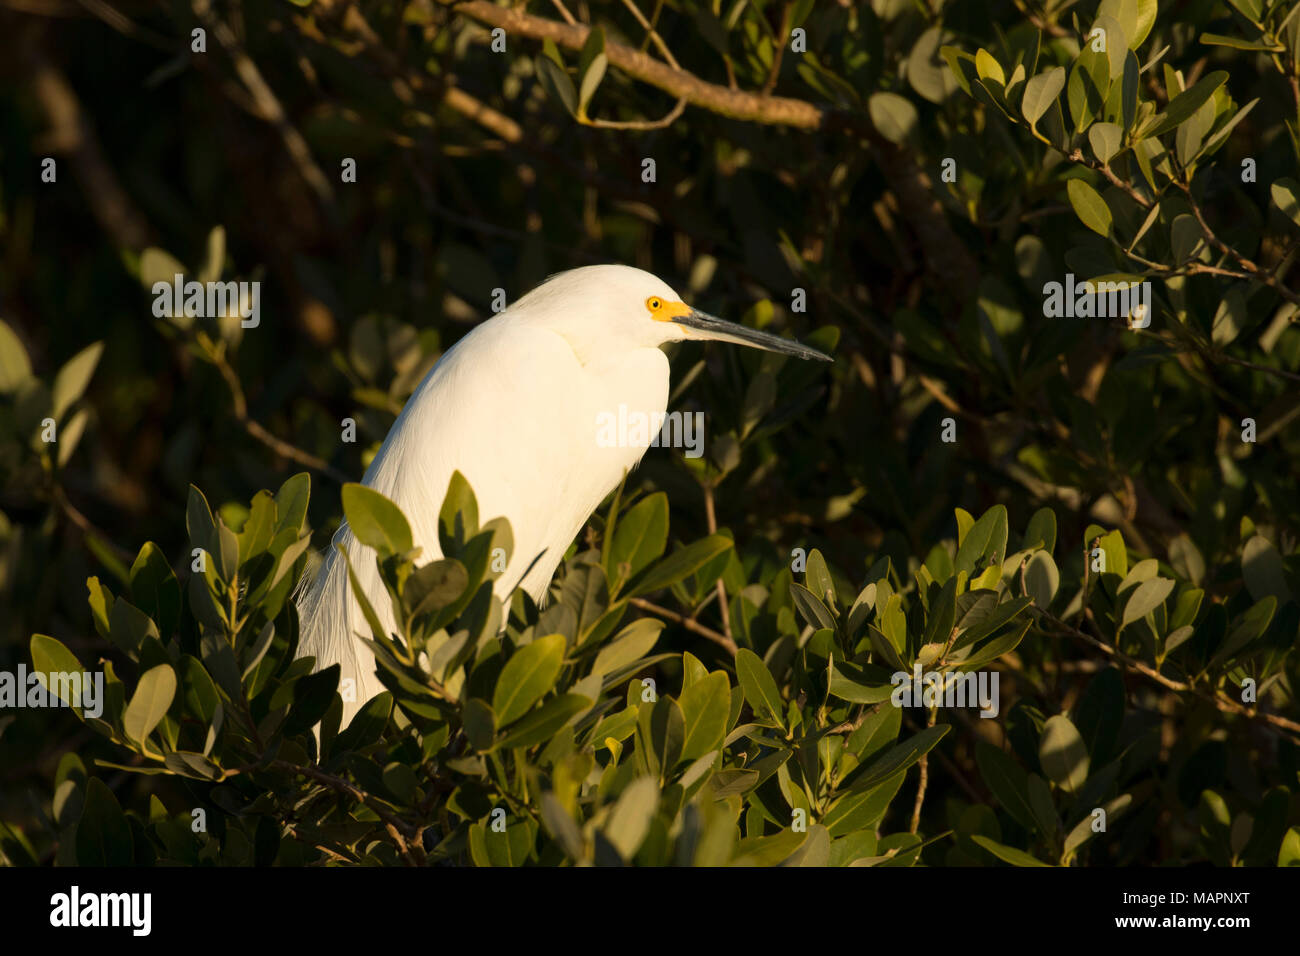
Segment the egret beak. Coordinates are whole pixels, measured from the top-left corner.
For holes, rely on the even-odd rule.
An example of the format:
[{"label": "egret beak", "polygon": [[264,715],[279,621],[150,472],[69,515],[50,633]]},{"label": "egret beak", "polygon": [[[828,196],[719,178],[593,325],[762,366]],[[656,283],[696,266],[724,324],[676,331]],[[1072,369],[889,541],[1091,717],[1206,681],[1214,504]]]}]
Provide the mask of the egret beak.
[{"label": "egret beak", "polygon": [[834,361],[829,355],[795,341],[724,320],[698,310],[692,309],[686,313],[669,319],[674,323],[703,333],[705,339],[729,342],[805,359],[812,359],[828,362]]}]

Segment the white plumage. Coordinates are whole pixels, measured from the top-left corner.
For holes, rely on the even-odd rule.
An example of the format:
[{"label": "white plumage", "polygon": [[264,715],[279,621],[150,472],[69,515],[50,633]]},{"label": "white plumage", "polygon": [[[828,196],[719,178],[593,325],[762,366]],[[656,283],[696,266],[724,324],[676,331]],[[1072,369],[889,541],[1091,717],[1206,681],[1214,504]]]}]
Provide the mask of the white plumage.
[{"label": "white plumage", "polygon": [[[685,338],[727,340],[809,358],[828,359],[823,354],[793,342],[713,318],[683,305],[670,287],[651,274],[623,265],[590,266],[559,274],[465,336],[440,358],[411,396],[367,470],[362,483],[389,497],[406,514],[423,563],[441,556],[437,531],[438,515],[454,470],[466,476],[477,498],[481,522],[501,514],[510,521],[515,546],[506,571],[497,582],[497,595],[505,600],[516,583],[539,602],[563,554],[595,508],[644,454],[647,444],[606,447],[598,439],[599,415],[617,415],[619,406],[657,418],[665,411],[669,389],[669,364],[660,345]],[[315,656],[317,669],[339,663],[342,678],[355,680],[355,701],[344,701],[344,726],[361,705],[382,690],[371,651],[354,635],[371,633],[349,585],[346,563],[331,545],[315,580],[299,597],[301,629],[299,656]],[[345,521],[333,540],[346,548],[361,584],[385,627],[395,627],[389,597],[380,580],[373,550],[358,543]]]}]

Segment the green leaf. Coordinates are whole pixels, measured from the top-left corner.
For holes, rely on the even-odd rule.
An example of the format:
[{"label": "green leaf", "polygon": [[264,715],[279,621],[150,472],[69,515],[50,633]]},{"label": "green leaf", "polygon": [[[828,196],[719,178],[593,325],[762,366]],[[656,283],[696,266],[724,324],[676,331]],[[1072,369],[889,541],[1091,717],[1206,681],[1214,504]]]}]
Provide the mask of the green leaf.
[{"label": "green leaf", "polygon": [[390,692],[384,691],[377,695],[360,708],[349,724],[335,739],[332,753],[344,753],[361,749],[379,740],[388,723],[393,705],[393,697]]},{"label": "green leaf", "polygon": [[273,621],[267,621],[255,639],[245,647],[243,653],[244,663],[241,676],[246,679],[254,673],[270,648],[275,636],[275,626]]},{"label": "green leaf", "polygon": [[161,550],[152,542],[145,542],[130,570],[131,601],[160,625],[160,631],[169,633],[177,627],[180,619],[181,599],[180,585]]},{"label": "green leaf", "polygon": [[551,98],[560,103],[571,116],[577,116],[577,96],[573,83],[565,69],[546,56],[540,56],[535,59],[535,66],[538,78],[543,87]]},{"label": "green leaf", "polygon": [[1227,47],[1247,51],[1258,51],[1281,52],[1286,48],[1282,45],[1274,43],[1263,37],[1251,40],[1240,37],[1205,32],[1199,37],[1199,41],[1206,45]]},{"label": "green leaf", "polygon": [[508,749],[520,747],[529,747],[548,740],[576,715],[590,708],[593,702],[590,698],[576,694],[562,694],[550,700],[521,719],[498,744],[498,749]]},{"label": "green leaf", "polygon": [[1066,72],[1063,67],[1058,66],[1047,70],[1030,79],[1026,85],[1021,105],[1021,111],[1031,127],[1036,127],[1038,121],[1047,111],[1065,86]]},{"label": "green leaf", "polygon": [[1002,67],[994,57],[984,49],[980,47],[975,56],[975,64],[978,77],[983,80],[992,80],[1001,86],[1006,86],[1006,79]]},{"label": "green leaf", "polygon": [[402,595],[412,617],[439,611],[455,603],[464,593],[469,584],[468,572],[462,563],[454,559],[438,559],[415,569],[406,580]]},{"label": "green leaf", "polygon": [[611,810],[602,831],[624,861],[631,861],[645,839],[658,807],[660,795],[658,784],[653,777],[643,776],[632,781],[623,792]]},{"label": "green leaf", "polygon": [[305,522],[310,495],[310,476],[304,472],[295,475],[286,480],[274,496],[277,519],[276,532],[286,529],[294,531],[296,535],[300,535]]},{"label": "green leaf", "polygon": [[49,674],[81,675],[84,671],[76,656],[55,638],[40,634],[34,634],[29,643],[30,652],[33,663],[33,671],[38,675],[38,679],[49,693],[63,686],[68,689],[73,699],[63,701],[81,714],[81,678],[70,685],[58,680],[51,681]]},{"label": "green leaf", "polygon": [[[1231,343],[1247,325],[1249,320],[1245,291],[1242,286],[1234,286],[1223,295],[1216,310],[1212,323],[1211,341],[1217,346],[1223,347]],[[1180,135],[1189,126],[1184,126],[1179,131]]]},{"label": "green leaf", "polygon": [[976,761],[983,779],[1008,814],[1029,831],[1034,831],[1038,828],[1037,819],[1028,801],[1028,773],[1005,751],[983,741],[978,741],[976,745]]},{"label": "green leaf", "polygon": [[[1063,843],[1063,855],[1069,855],[1094,835],[1093,824],[1094,818],[1091,808],[1080,821],[1071,830]],[[1123,813],[1133,800],[1130,794],[1123,794],[1098,808],[1104,811],[1107,829],[1111,825],[1113,818]]]},{"label": "green leaf", "polygon": [[32,377],[32,370],[26,350],[18,336],[8,324],[0,319],[0,393],[11,394],[15,392]]},{"label": "green leaf", "polygon": [[1229,659],[1238,653],[1264,633],[1270,622],[1277,607],[1277,599],[1270,594],[1258,602],[1238,618],[1232,630],[1212,659],[1213,664]]},{"label": "green leaf", "polygon": [[907,770],[937,745],[951,727],[946,724],[938,724],[925,728],[904,742],[893,747],[882,756],[870,764],[851,773],[844,782],[852,792],[861,792],[871,789],[894,775]]},{"label": "green leaf", "polygon": [[682,749],[685,739],[685,720],[680,705],[675,699],[666,696],[658,698],[652,705],[642,706],[638,713],[638,729],[641,735],[642,746],[648,747],[649,764],[650,770],[666,776],[676,767],[682,756]]},{"label": "green leaf", "polygon": [[[1137,31],[1139,12],[1136,0],[1102,0],[1097,11],[1097,17],[1111,17],[1121,29],[1128,45],[1126,49],[1134,48],[1137,43],[1131,39]],[[1108,36],[1108,49],[1110,37]]]},{"label": "green leaf", "polygon": [[1154,24],[1158,10],[1158,0],[1137,0],[1137,14],[1136,27],[1133,33],[1128,36],[1128,42],[1130,49],[1135,50],[1143,43],[1149,34]]},{"label": "green leaf", "polygon": [[1037,774],[1029,773],[1027,777],[1029,803],[1040,830],[1048,840],[1054,842],[1060,827],[1060,821],[1053,802],[1050,788],[1045,780]]},{"label": "green leaf", "polygon": [[791,582],[790,586],[791,594],[794,603],[807,623],[817,629],[826,629],[835,630],[836,624],[834,616],[822,601],[818,599],[812,591],[796,582]]},{"label": "green leaf", "polygon": [[974,834],[970,838],[979,845],[1000,859],[1014,866],[1023,867],[1048,867],[1049,865],[1021,850],[1007,846],[981,834]]},{"label": "green leaf", "polygon": [[1112,217],[1109,209],[1102,197],[1089,185],[1080,179],[1073,178],[1067,181],[1067,189],[1070,203],[1081,222],[1089,229],[1104,237],[1109,237],[1112,226]]},{"label": "green leaf", "polygon": [[103,342],[96,342],[79,352],[63,366],[57,374],[53,384],[51,416],[61,421],[65,411],[81,397],[89,383],[103,351]]},{"label": "green leaf", "polygon": [[1084,46],[1071,69],[1067,83],[1067,104],[1077,132],[1081,132],[1103,113],[1111,82],[1108,52],[1095,52],[1090,44]]},{"label": "green leaf", "polygon": [[648,654],[653,648],[664,626],[664,622],[649,618],[641,618],[626,626],[607,644],[598,652],[591,668],[591,674],[602,676],[613,673],[635,662]]},{"label": "green leaf", "polygon": [[1229,78],[1227,71],[1215,71],[1204,77],[1191,88],[1179,94],[1172,99],[1164,112],[1158,116],[1154,125],[1146,132],[1146,136],[1157,136],[1174,129],[1190,118],[1214,93]]},{"label": "green leaf", "polygon": [[615,583],[610,592],[614,594],[622,583],[639,573],[663,553],[667,540],[669,513],[667,495],[661,491],[642,500],[620,517],[615,529],[606,572],[610,581]]},{"label": "green leaf", "polygon": [[276,516],[274,500],[268,492],[263,490],[254,495],[249,514],[237,536],[239,547],[239,565],[243,565],[252,558],[261,555],[271,544],[275,534]]},{"label": "green leaf", "polygon": [[[1257,26],[1261,25],[1263,13],[1265,6],[1265,0],[1227,0],[1230,4],[1253,24]],[[1274,6],[1270,1],[1269,6]]]},{"label": "green leaf", "polygon": [[736,671],[744,697],[756,713],[773,721],[784,730],[785,725],[783,716],[784,706],[774,678],[761,658],[748,648],[739,648],[735,661]]},{"label": "green leaf", "polygon": [[1140,620],[1157,607],[1162,605],[1174,588],[1175,582],[1171,579],[1157,577],[1145,581],[1138,585],[1125,605],[1120,629],[1135,621]]},{"label": "green leaf", "polygon": [[479,752],[486,752],[492,749],[497,726],[496,717],[491,707],[485,702],[477,698],[470,698],[465,704],[462,711],[462,720],[466,735],[471,746]]},{"label": "green leaf", "polygon": [[579,62],[580,88],[578,99],[578,113],[582,116],[586,115],[588,104],[606,72],[608,59],[604,51],[605,43],[604,29],[598,26],[590,30],[586,41],[582,49]]},{"label": "green leaf", "polygon": [[602,52],[596,56],[591,65],[582,75],[579,96],[579,107],[580,115],[586,116],[589,103],[605,74],[607,66],[607,56]]},{"label": "green leaf", "polygon": [[818,549],[814,549],[808,554],[804,586],[824,604],[829,605],[834,605],[836,596],[832,577],[824,557]]},{"label": "green leaf", "polygon": [[290,571],[311,545],[311,535],[309,531],[299,539],[287,545],[277,561],[276,568],[274,572],[267,581],[265,588],[259,587],[250,600],[257,600],[268,592],[274,590]]},{"label": "green leaf", "polygon": [[646,571],[643,577],[636,583],[629,596],[640,596],[669,586],[685,578],[734,546],[732,540],[722,534],[713,534],[678,550]]},{"label": "green leaf", "polygon": [[83,867],[129,866],[133,861],[133,842],[131,826],[112,791],[98,777],[91,777],[87,782],[83,811],[76,828],[75,843],[77,865]]},{"label": "green leaf", "polygon": [[216,526],[207,500],[199,489],[191,483],[187,500],[186,523],[188,533],[193,546],[204,550],[214,557],[219,548]]},{"label": "green leaf", "polygon": [[1039,743],[1039,759],[1044,773],[1055,783],[1072,794],[1077,793],[1087,778],[1089,769],[1089,757],[1086,745],[1072,722],[1065,715],[1055,715],[1046,721]]},{"label": "green leaf", "polygon": [[175,673],[170,665],[161,664],[145,672],[141,677],[134,693],[123,714],[123,730],[128,737],[144,746],[146,739],[166,714],[174,699],[177,685]]},{"label": "green leaf", "polygon": [[911,101],[895,93],[878,92],[871,95],[868,102],[868,110],[872,123],[880,134],[893,143],[903,145],[913,134],[918,124],[918,113]]},{"label": "green leaf", "polygon": [[1125,707],[1125,691],[1122,677],[1116,668],[1111,667],[1099,672],[1088,684],[1076,708],[1075,724],[1089,748],[1091,766],[1102,766],[1109,760],[1123,720]]},{"label": "green leaf", "polygon": [[1005,505],[996,505],[985,512],[963,537],[954,562],[954,569],[958,572],[972,573],[977,565],[986,558],[995,563],[1000,563],[1006,556],[1006,546],[1008,535],[1008,520]]},{"label": "green leaf", "polygon": [[1287,832],[1279,848],[1277,863],[1277,867],[1285,867],[1300,866],[1300,827],[1290,827]]},{"label": "green leaf", "polygon": [[[1031,622],[1024,620],[1012,629],[984,643],[969,656],[960,660],[958,669],[966,672],[975,670],[1015,649],[1026,634]],[[1022,598],[1021,601],[1028,603],[1030,598]]]},{"label": "green leaf", "polygon": [[975,63],[975,58],[968,53],[950,45],[942,45],[939,50],[940,54],[946,61],[954,78],[963,91],[968,95],[972,95],[972,81],[978,78]]},{"label": "green leaf", "polygon": [[493,694],[492,709],[496,713],[498,726],[506,727],[522,716],[554,686],[561,670],[566,644],[564,635],[552,634],[537,639],[516,651],[505,664],[498,677]]},{"label": "green leaf", "polygon": [[132,658],[137,655],[141,644],[146,637],[160,637],[154,621],[125,599],[118,598],[113,604],[110,614],[110,641]]},{"label": "green leaf", "polygon": [[1024,568],[1025,590],[1040,610],[1046,610],[1055,596],[1060,583],[1060,574],[1050,553],[1046,551],[1036,551],[1027,561]]},{"label": "green leaf", "polygon": [[357,483],[345,483],[341,495],[344,514],[353,533],[358,541],[376,550],[382,557],[408,552],[413,548],[412,534],[408,523],[398,506],[377,491]]},{"label": "green leaf", "polygon": [[216,517],[216,550],[211,553],[216,562],[216,572],[224,582],[232,582],[237,574],[239,563],[239,543],[237,535],[229,528],[223,519]]},{"label": "green leaf", "polygon": [[1270,188],[1270,193],[1274,204],[1296,225],[1300,225],[1300,185],[1295,180],[1288,178],[1280,178],[1274,182]]},{"label": "green leaf", "polygon": [[63,426],[58,442],[57,463],[60,468],[66,466],[76,449],[89,421],[89,414],[87,409],[83,408],[73,414]]},{"label": "green leaf", "polygon": [[1258,602],[1271,595],[1276,598],[1280,605],[1291,599],[1291,591],[1286,579],[1284,560],[1269,540],[1261,535],[1255,535],[1245,545],[1242,555],[1242,565],[1243,579],[1252,598]]},{"label": "green leaf", "polygon": [[1207,156],[1216,151],[1228,137],[1236,126],[1248,115],[1259,102],[1258,97],[1243,106],[1233,114],[1231,118],[1216,131],[1212,133],[1202,146],[1200,156]]},{"label": "green leaf", "polygon": [[467,480],[458,470],[452,476],[439,513],[439,540],[445,556],[456,557],[480,531],[477,501]]},{"label": "green leaf", "polygon": [[220,702],[220,697],[215,684],[206,669],[198,659],[187,654],[181,657],[180,665],[182,677],[181,681],[186,711],[205,724],[211,724]]},{"label": "green leaf", "polygon": [[708,753],[718,747],[725,737],[730,714],[731,700],[731,690],[727,675],[721,671],[715,671],[685,689],[679,698],[685,726],[685,732],[680,759],[691,760]]},{"label": "green leaf", "polygon": [[1122,143],[1123,129],[1117,124],[1106,122],[1096,122],[1088,130],[1089,141],[1094,153],[1099,161],[1104,164],[1109,164],[1110,160],[1119,152]]},{"label": "green leaf", "polygon": [[[1118,528],[1100,537],[1098,546],[1106,556],[1105,573],[1118,575],[1122,579],[1128,574],[1128,559],[1127,548],[1124,542],[1122,534]],[[1089,565],[1091,565],[1091,555],[1089,555]]]},{"label": "green leaf", "polygon": [[832,660],[830,667],[829,692],[840,699],[856,703],[874,704],[887,700],[892,696],[895,685],[889,684],[872,683],[861,668],[841,660]]},{"label": "green leaf", "polygon": [[293,703],[283,725],[286,736],[308,731],[322,720],[335,697],[339,683],[341,669],[339,664],[334,664],[315,673],[300,678],[293,684]]},{"label": "green leaf", "polygon": [[951,636],[955,623],[955,607],[957,584],[957,579],[954,575],[943,586],[937,600],[933,599],[921,641],[922,645],[945,645]]},{"label": "green leaf", "polygon": [[521,867],[533,851],[536,835],[536,823],[530,818],[509,823],[503,832],[490,830],[482,824],[475,824],[470,827],[468,835],[471,856],[476,866],[493,867]]}]

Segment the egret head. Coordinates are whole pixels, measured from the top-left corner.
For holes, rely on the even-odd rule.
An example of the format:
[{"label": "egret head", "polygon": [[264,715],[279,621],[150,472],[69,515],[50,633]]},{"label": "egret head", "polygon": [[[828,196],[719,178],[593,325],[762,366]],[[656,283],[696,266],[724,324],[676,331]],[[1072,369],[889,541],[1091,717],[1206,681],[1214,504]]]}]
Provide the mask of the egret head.
[{"label": "egret head", "polygon": [[829,355],[800,343],[709,315],[685,304],[674,290],[659,278],[643,270],[620,265],[598,265],[579,268],[556,275],[517,302],[515,309],[563,334],[584,362],[604,351],[622,348],[656,347],[667,342],[687,340],[718,340],[762,349],[803,359],[832,361]]}]

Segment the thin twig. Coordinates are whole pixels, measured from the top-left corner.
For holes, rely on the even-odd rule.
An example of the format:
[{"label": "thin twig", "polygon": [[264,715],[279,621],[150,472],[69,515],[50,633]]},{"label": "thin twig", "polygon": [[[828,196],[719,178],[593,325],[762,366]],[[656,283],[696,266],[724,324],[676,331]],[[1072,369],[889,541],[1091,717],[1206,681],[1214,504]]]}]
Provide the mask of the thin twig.
[{"label": "thin twig", "polygon": [[420,844],[420,830],[388,811],[373,797],[348,780],[328,774],[313,767],[305,767],[283,760],[276,759],[269,762],[269,768],[307,777],[355,800],[373,811],[385,825],[386,830],[393,839],[399,850],[413,866],[422,866],[425,858],[423,848]]},{"label": "thin twig", "polygon": [[1154,205],[1154,201],[1147,198],[1140,193],[1129,183],[1121,179],[1112,171],[1108,165],[1091,160],[1085,157],[1081,150],[1076,148],[1065,154],[1069,160],[1101,173],[1110,183],[1123,191],[1143,208],[1148,210]]},{"label": "thin twig", "polygon": [[1274,714],[1248,708],[1216,692],[1191,684],[1171,679],[1143,662],[1134,659],[1102,641],[1044,612],[1043,617],[1058,628],[1058,633],[1072,637],[1107,655],[1127,668],[1170,690],[1180,693],[1191,693],[1214,705],[1219,711],[1235,713],[1256,722],[1263,723],[1300,737],[1300,723]]},{"label": "thin twig", "polygon": [[785,2],[782,7],[781,24],[774,48],[773,62],[767,79],[762,89],[762,93],[766,96],[770,95],[774,89],[780,74],[786,44],[789,40],[791,15],[792,11],[791,2]]},{"label": "thin twig", "polygon": [[[910,823],[909,832],[914,834],[918,831],[923,804],[928,784],[928,754],[924,754],[918,761],[919,773],[918,787],[915,799]],[[935,725],[937,707],[930,707],[928,713],[926,725],[927,729]]]},{"label": "thin twig", "polygon": [[[718,598],[720,614],[723,626],[723,632],[728,640],[733,640],[729,614],[728,600],[723,580],[720,576],[716,582],[716,591]],[[704,488],[705,509],[708,532],[711,536],[717,532],[717,527],[713,487],[706,484]]]},{"label": "thin twig", "polygon": [[667,63],[675,69],[681,69],[679,64],[666,44],[662,39],[654,27],[644,16],[632,0],[622,0],[625,7],[631,12],[642,28],[646,30],[648,39],[652,41]]},{"label": "thin twig", "polygon": [[[632,47],[608,41],[604,49],[610,66],[696,105],[731,118],[811,130],[821,128],[831,116],[831,112],[811,102],[729,89],[703,80],[692,73],[662,63]],[[504,28],[510,33],[540,40],[548,39],[569,49],[581,50],[590,31],[584,24],[570,25],[531,15],[518,8],[501,7],[487,0],[437,0],[444,6],[453,7],[456,12],[487,24]]]},{"label": "thin twig", "polygon": [[1227,255],[1254,278],[1268,286],[1288,301],[1294,304],[1300,305],[1300,293],[1287,288],[1271,271],[1264,269],[1219,239],[1207,223],[1199,203],[1193,197],[1190,185],[1179,180],[1174,180],[1175,184],[1183,193],[1207,241],[1221,252]]},{"label": "thin twig", "polygon": [[290,156],[304,180],[318,196],[327,212],[335,214],[333,189],[312,155],[305,138],[289,121],[286,112],[254,62],[243,49],[229,26],[213,14],[209,0],[192,0],[192,8],[199,21],[214,34],[232,60],[237,74],[266,120],[277,129]]},{"label": "thin twig", "polygon": [[238,376],[224,354],[214,349],[207,349],[206,353],[224,379],[232,395],[233,412],[237,420],[249,435],[283,457],[296,462],[323,474],[341,485],[349,481],[349,477],[322,459],[303,450],[276,436],[249,415],[246,398]]},{"label": "thin twig", "polygon": [[568,24],[572,25],[576,25],[577,21],[567,9],[561,0],[552,0],[552,3],[557,9]]},{"label": "thin twig", "polygon": [[630,598],[629,603],[634,607],[676,623],[695,633],[696,633],[721,646],[734,657],[738,649],[734,640],[702,624],[695,620],[641,598]]},{"label": "thin twig", "polygon": [[55,485],[53,489],[54,500],[70,521],[80,529],[85,536],[95,538],[130,568],[136,556],[117,545],[108,535],[96,526],[78,509],[74,506],[61,486]]},{"label": "thin twig", "polygon": [[580,120],[582,124],[590,127],[615,130],[629,130],[642,131],[666,128],[678,119],[685,108],[687,102],[685,98],[680,98],[672,109],[664,116],[657,120],[643,120],[621,121],[605,120],[586,117]]}]

